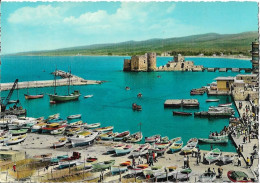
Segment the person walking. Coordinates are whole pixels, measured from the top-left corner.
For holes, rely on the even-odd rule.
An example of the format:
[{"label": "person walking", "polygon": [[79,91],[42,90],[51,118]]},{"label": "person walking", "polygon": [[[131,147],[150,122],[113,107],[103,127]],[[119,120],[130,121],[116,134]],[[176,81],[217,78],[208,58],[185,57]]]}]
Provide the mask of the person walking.
[{"label": "person walking", "polygon": [[190,168],[189,163],[189,156],[187,156],[187,161],[186,165],[187,163],[187,168]]},{"label": "person walking", "polygon": [[251,165],[249,166],[252,166],[253,165],[254,157],[252,154],[250,157]]},{"label": "person walking", "polygon": [[16,164],[14,164],[13,167],[13,171],[16,172]]},{"label": "person walking", "polygon": [[186,168],[187,160],[186,154],[184,157],[184,168]]},{"label": "person walking", "polygon": [[239,156],[238,159],[238,166],[241,166],[241,160]]},{"label": "person walking", "polygon": [[247,164],[247,168],[249,168],[250,164],[250,160],[247,156],[246,162]]}]

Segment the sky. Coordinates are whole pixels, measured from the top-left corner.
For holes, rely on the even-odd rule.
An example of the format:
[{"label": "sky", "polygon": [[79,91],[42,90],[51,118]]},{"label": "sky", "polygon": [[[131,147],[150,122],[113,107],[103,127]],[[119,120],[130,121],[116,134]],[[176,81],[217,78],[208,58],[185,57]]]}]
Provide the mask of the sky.
[{"label": "sky", "polygon": [[208,33],[231,34],[258,30],[258,4],[255,2],[1,2],[1,28],[2,54],[14,53],[28,51],[46,50],[104,43],[114,43],[132,40],[136,41],[157,38],[169,38]]}]

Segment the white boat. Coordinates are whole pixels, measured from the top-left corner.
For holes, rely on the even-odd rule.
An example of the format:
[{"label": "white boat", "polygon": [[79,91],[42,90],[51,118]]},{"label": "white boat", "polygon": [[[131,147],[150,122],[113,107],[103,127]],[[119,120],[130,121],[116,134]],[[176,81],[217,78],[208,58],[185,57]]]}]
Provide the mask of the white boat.
[{"label": "white boat", "polygon": [[147,153],[148,153],[148,149],[152,146],[148,143],[144,144],[141,145],[130,154],[134,157],[138,157],[143,155]]},{"label": "white boat", "polygon": [[103,127],[94,129],[93,131],[97,132],[102,133],[110,131],[112,131],[114,127],[112,126],[106,126],[108,127]]},{"label": "white boat", "polygon": [[110,131],[105,133],[104,133],[98,136],[102,139],[100,140],[113,140],[116,135],[117,137],[118,133],[116,133],[118,132],[114,133]]},{"label": "white boat", "polygon": [[78,136],[74,137],[71,137],[70,140],[73,147],[88,145],[89,145],[94,141],[98,134],[98,132],[92,132],[88,131],[86,132],[82,132],[76,135]]},{"label": "white boat", "polygon": [[210,133],[209,138],[214,139],[224,139],[228,138],[228,134],[229,136],[228,132],[227,134],[221,135],[215,135],[211,134]]},{"label": "white boat", "polygon": [[37,119],[36,118],[28,117],[19,117],[19,118],[12,120],[12,122],[8,124],[8,128],[11,129],[16,129],[25,128],[29,129],[34,125],[37,123]]},{"label": "white boat", "polygon": [[107,152],[108,154],[113,153],[115,152],[115,148],[123,147],[125,144],[117,144],[117,145],[110,147],[107,148]]},{"label": "white boat", "polygon": [[41,131],[42,127],[46,126],[48,124],[44,122],[40,122],[32,126],[31,130],[32,134],[33,132],[37,132]]},{"label": "white boat", "polygon": [[220,156],[219,160],[223,162],[223,164],[232,163],[233,161],[235,156],[233,155],[222,155],[224,156]]},{"label": "white boat", "polygon": [[8,145],[12,145],[17,144],[22,142],[26,139],[27,135],[28,134],[25,134],[21,135],[12,137],[8,140],[7,140],[5,144]]},{"label": "white boat", "polygon": [[55,135],[64,133],[64,132],[66,128],[67,127],[63,127],[55,130],[50,131],[50,134]]},{"label": "white boat", "polygon": [[57,114],[55,114],[48,116],[47,120],[57,119],[61,116],[60,115],[58,112]]},{"label": "white boat", "polygon": [[76,115],[71,115],[66,118],[68,119],[76,119],[81,118],[81,114],[74,114]]},{"label": "white boat", "polygon": [[99,127],[101,124],[100,123],[96,123],[90,124],[85,123],[83,126],[85,127],[83,128],[90,129],[91,129]]},{"label": "white boat", "polygon": [[9,140],[12,136],[12,134],[11,134],[8,132],[0,136],[0,143],[4,143]]},{"label": "white boat", "polygon": [[227,103],[225,104],[220,104],[217,106],[222,107],[227,107],[232,106],[232,103]]},{"label": "white boat", "polygon": [[58,142],[54,142],[53,145],[54,148],[64,146],[68,141],[66,137],[61,137],[63,138],[60,138]]},{"label": "white boat", "polygon": [[183,151],[185,153],[191,153],[191,152],[196,150],[197,143],[193,142],[189,143],[180,150]]},{"label": "white boat", "polygon": [[161,135],[154,135],[150,137],[145,137],[145,143],[150,143],[159,142],[161,138]]},{"label": "white boat", "polygon": [[207,99],[206,102],[219,102],[220,99]]},{"label": "white boat", "polygon": [[94,96],[92,95],[88,95],[84,96],[84,98],[90,98]]},{"label": "white boat", "polygon": [[124,155],[130,153],[132,151],[132,147],[134,146],[130,145],[127,144],[121,147],[115,148],[115,151],[116,155]]},{"label": "white boat", "polygon": [[165,171],[164,167],[160,166],[153,166],[149,168],[148,168],[143,171],[144,176],[146,177],[147,175],[151,175],[149,176],[154,175],[152,176],[156,177],[164,173]]},{"label": "white boat", "polygon": [[147,164],[140,164],[142,165],[138,165],[135,167],[130,167],[132,166],[128,167],[129,173],[130,174],[131,174],[135,175],[144,172],[142,171],[146,169],[150,166]]},{"label": "white boat", "polygon": [[83,122],[82,120],[78,120],[80,121],[71,122],[73,123],[68,123],[68,127],[78,127],[82,126]]},{"label": "white boat", "polygon": [[210,164],[215,161],[218,161],[220,158],[222,153],[221,152],[217,147],[216,149],[214,149],[206,154],[205,158],[208,162]]},{"label": "white boat", "polygon": [[133,134],[128,137],[127,136],[126,142],[129,143],[136,143],[141,141],[143,137],[143,136],[141,132],[137,132]]},{"label": "white boat", "polygon": [[178,170],[174,176],[174,178],[177,180],[181,180],[179,181],[183,180],[186,180],[187,181],[191,175],[192,170],[188,168],[189,169]]},{"label": "white boat", "polygon": [[199,176],[200,183],[201,182],[214,182],[216,179],[216,173],[212,172],[206,172],[202,174]]}]

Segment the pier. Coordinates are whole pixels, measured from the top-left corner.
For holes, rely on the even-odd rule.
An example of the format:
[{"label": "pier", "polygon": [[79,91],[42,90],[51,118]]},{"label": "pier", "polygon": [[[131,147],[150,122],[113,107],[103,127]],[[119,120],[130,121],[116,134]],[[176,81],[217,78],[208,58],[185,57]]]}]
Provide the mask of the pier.
[{"label": "pier", "polygon": [[[104,81],[92,80],[86,80],[80,77],[63,71],[59,70],[56,71],[51,74],[55,75],[56,72],[56,76],[59,76],[63,79],[57,79],[56,82],[56,86],[64,86],[69,85],[69,78],[70,80],[70,85],[81,85],[96,84],[100,84]],[[28,81],[18,82],[18,89],[42,87],[50,87],[54,86],[55,80],[42,80],[38,81]],[[3,91],[12,89],[13,83],[1,83],[0,86],[0,90]]]},{"label": "pier", "polygon": [[215,71],[224,72],[229,72],[227,71],[235,72],[239,72],[244,71],[246,73],[250,73],[252,72],[252,68],[217,68],[219,67],[213,68],[209,68],[203,67],[202,70],[203,73],[204,71],[211,72],[217,72]]},{"label": "pier", "polygon": [[170,100],[166,100],[164,104],[164,107],[167,108],[178,108],[182,107],[186,108],[195,107],[199,107],[199,103],[197,99],[168,99]]}]

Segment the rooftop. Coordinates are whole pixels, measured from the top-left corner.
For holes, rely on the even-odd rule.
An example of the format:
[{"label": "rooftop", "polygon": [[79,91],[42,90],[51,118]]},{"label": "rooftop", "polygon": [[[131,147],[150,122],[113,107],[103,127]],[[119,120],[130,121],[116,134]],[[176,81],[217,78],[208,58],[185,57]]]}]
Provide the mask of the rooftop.
[{"label": "rooftop", "polygon": [[214,79],[217,81],[234,81],[235,77],[227,76],[229,77],[218,77]]}]

